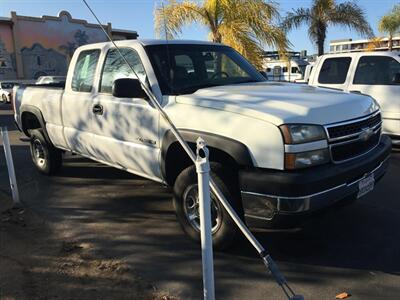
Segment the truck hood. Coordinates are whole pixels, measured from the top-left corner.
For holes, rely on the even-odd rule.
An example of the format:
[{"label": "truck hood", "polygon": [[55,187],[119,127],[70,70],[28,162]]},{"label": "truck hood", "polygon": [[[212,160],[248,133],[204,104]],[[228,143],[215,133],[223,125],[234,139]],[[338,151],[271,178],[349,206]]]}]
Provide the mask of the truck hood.
[{"label": "truck hood", "polygon": [[240,114],[255,118],[261,119],[274,124],[278,126],[285,123],[303,123],[324,125],[328,124],[361,117],[376,111],[379,107],[375,100],[368,96],[346,93],[330,89],[312,87],[307,85],[286,83],[266,82],[250,83],[206,88],[201,89],[190,95],[180,95],[175,98],[178,103],[222,110]]}]

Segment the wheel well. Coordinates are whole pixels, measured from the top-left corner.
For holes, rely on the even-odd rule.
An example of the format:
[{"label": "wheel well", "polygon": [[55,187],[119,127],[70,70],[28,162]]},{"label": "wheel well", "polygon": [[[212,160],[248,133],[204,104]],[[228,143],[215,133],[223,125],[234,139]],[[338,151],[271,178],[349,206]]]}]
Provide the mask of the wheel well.
[{"label": "wheel well", "polygon": [[22,129],[27,136],[31,136],[29,134],[29,130],[32,129],[37,129],[42,127],[40,122],[36,115],[34,113],[28,112],[23,112],[21,116]]},{"label": "wheel well", "polygon": [[[165,174],[167,183],[172,186],[174,184],[177,177],[183,170],[193,164],[193,163],[187,154],[183,149],[179,142],[175,142],[170,145],[167,151],[165,158]],[[235,173],[231,174],[236,174],[239,167],[237,163],[232,156],[225,152],[219,149],[212,147],[208,147],[209,151],[209,158],[210,162],[217,162],[221,164],[224,169],[230,169],[228,170]],[[196,148],[196,143],[188,143],[194,152]]]}]

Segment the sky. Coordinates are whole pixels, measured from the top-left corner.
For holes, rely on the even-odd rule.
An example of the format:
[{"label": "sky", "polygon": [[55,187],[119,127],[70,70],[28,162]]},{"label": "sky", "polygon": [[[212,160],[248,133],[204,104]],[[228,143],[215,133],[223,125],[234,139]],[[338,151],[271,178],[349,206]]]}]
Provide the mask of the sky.
[{"label": "sky", "polygon": [[[154,8],[162,3],[162,0],[87,0],[103,24],[111,22],[113,28],[134,30],[139,33],[140,38],[155,38],[153,16]],[[16,11],[18,15],[36,16],[49,15],[57,15],[59,11],[66,10],[70,12],[73,18],[85,19],[92,23],[96,22],[93,17],[85,6],[81,0],[0,0],[0,16],[5,17],[10,17],[10,11]],[[387,13],[396,4],[400,3],[400,0],[352,0],[359,4],[366,12],[367,18],[373,29],[376,35],[380,35],[377,29],[377,24],[380,17]],[[316,47],[309,39],[307,33],[307,28],[303,26],[289,33],[288,37],[292,44],[294,51],[307,50],[310,55],[316,52]],[[361,38],[356,32],[342,27],[329,27],[325,47],[328,47],[330,40],[350,38],[356,39]],[[312,1],[310,0],[275,0],[282,17],[288,12],[299,7],[309,7]],[[207,39],[208,31],[199,24],[195,24],[185,28],[179,38],[202,40]],[[343,1],[337,0],[338,4]]]}]

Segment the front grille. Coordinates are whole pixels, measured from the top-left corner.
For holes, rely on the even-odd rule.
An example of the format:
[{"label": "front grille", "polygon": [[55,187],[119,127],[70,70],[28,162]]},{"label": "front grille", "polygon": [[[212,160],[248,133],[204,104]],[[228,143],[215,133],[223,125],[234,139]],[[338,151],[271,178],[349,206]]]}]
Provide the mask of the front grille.
[{"label": "front grille", "polygon": [[346,160],[350,158],[359,156],[369,151],[375,147],[379,143],[380,137],[380,130],[377,132],[366,141],[361,141],[363,140],[358,139],[349,143],[346,143],[337,145],[333,144],[331,147],[331,154],[332,158],[335,162]]},{"label": "front grille", "polygon": [[360,132],[364,129],[373,127],[377,125],[381,122],[381,117],[380,113],[376,115],[358,122],[351,123],[337,126],[328,128],[328,130],[329,138],[333,139],[334,138],[344,137],[346,136],[355,134]]},{"label": "front grille", "polygon": [[[379,113],[361,120],[354,120],[354,122],[346,122],[345,124],[331,125],[327,130],[329,137],[329,144],[332,160],[335,162],[340,162],[363,155],[375,147],[380,142],[381,126],[381,115]],[[366,138],[364,134],[366,129],[373,129],[372,135]]]}]

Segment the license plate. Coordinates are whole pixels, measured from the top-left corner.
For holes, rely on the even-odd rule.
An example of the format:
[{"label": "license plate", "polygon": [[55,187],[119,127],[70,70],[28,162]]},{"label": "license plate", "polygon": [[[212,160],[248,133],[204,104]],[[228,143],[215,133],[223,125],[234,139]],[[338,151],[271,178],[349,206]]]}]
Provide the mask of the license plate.
[{"label": "license plate", "polygon": [[358,198],[362,197],[363,196],[368,193],[374,189],[374,182],[375,182],[373,173],[369,175],[361,180],[360,181],[358,185],[359,191],[357,197]]}]

